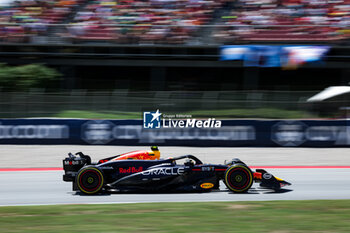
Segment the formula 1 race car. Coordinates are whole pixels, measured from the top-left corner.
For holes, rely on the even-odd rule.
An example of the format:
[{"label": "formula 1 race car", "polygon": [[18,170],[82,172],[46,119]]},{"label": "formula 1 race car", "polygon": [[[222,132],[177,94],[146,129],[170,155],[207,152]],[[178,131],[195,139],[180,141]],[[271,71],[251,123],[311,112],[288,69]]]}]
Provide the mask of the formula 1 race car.
[{"label": "formula 1 race car", "polygon": [[[136,151],[116,156],[103,159],[96,163],[91,163],[91,157],[80,152],[75,156],[69,152],[69,156],[63,160],[63,166],[65,173],[62,180],[69,182],[73,182],[73,191],[80,191],[85,194],[95,194],[101,192],[204,192],[219,188],[219,181],[223,180],[228,189],[236,193],[248,192],[254,182],[260,183],[260,187],[276,190],[291,184],[269,173],[262,169],[251,170],[245,163],[238,159],[234,159],[231,161],[222,165],[212,164],[205,164],[196,157],[192,155],[187,155],[165,159],[159,159],[160,154],[157,147],[152,147],[152,152],[142,151]],[[184,161],[181,165],[178,161]]]}]

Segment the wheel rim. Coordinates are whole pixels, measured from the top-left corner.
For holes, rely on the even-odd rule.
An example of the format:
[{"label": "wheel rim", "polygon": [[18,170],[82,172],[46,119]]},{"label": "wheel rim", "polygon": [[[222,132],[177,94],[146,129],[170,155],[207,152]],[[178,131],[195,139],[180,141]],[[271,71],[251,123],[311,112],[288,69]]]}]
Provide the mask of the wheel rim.
[{"label": "wheel rim", "polygon": [[250,176],[247,170],[239,167],[231,170],[228,175],[228,180],[229,184],[233,189],[238,190],[243,190],[245,189],[249,186],[250,182]]},{"label": "wheel rim", "polygon": [[102,180],[101,176],[98,171],[94,170],[87,170],[80,174],[79,181],[80,185],[83,190],[83,191],[92,192],[97,191],[101,186]]}]

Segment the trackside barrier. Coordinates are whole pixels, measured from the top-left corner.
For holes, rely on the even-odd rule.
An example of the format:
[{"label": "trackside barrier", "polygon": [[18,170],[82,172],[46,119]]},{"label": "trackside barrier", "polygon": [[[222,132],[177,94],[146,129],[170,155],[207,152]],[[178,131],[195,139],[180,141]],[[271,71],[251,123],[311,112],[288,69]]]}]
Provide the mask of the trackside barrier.
[{"label": "trackside barrier", "polygon": [[76,144],[117,145],[156,145],[179,146],[244,146],[265,147],[283,146],[294,147],[298,146],[303,147],[350,147],[350,120],[254,120],[222,120],[222,128],[174,128],[144,129],[141,120],[95,120],[61,119],[0,119],[0,144]]}]

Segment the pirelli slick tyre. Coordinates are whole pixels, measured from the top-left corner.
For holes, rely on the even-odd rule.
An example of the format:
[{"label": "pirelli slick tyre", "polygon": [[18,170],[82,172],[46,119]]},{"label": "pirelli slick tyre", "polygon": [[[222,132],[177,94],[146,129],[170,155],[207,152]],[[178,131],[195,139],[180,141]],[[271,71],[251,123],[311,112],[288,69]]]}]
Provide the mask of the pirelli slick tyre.
[{"label": "pirelli slick tyre", "polygon": [[101,191],[102,188],[104,184],[104,177],[103,173],[98,167],[92,166],[89,166],[82,168],[78,173],[76,177],[76,183],[78,187],[79,190],[85,194],[95,194]]},{"label": "pirelli slick tyre", "polygon": [[252,185],[253,183],[253,175],[251,171],[248,167],[243,164],[235,164],[227,169],[225,173],[225,178],[224,180],[226,185],[228,189],[236,193],[240,193],[247,192]]}]

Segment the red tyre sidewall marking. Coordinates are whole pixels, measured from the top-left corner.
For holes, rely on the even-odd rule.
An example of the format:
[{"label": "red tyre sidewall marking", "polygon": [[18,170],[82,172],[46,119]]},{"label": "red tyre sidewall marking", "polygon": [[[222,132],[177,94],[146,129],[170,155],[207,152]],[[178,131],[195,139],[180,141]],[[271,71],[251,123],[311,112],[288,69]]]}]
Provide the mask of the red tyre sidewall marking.
[{"label": "red tyre sidewall marking", "polygon": [[80,186],[85,190],[91,192],[89,191],[94,191],[97,189],[95,188],[90,189],[85,187],[84,186],[82,182],[82,178],[84,174],[88,172],[92,172],[96,174],[97,174],[98,178],[99,178],[98,181],[98,185],[96,187],[98,188],[100,186],[101,182],[101,176],[96,170],[90,169],[89,170],[85,170],[79,177]]},{"label": "red tyre sidewall marking", "polygon": [[236,186],[231,183],[231,178],[228,179],[229,183],[233,188],[238,190],[240,189],[244,189],[249,183],[249,178],[250,180],[249,176],[250,177],[247,171],[245,171],[247,170],[239,167],[238,168],[234,168],[231,170],[230,171],[227,177],[230,177],[231,173],[238,170],[242,170],[246,175],[247,177],[247,181],[243,186],[239,187]]}]

